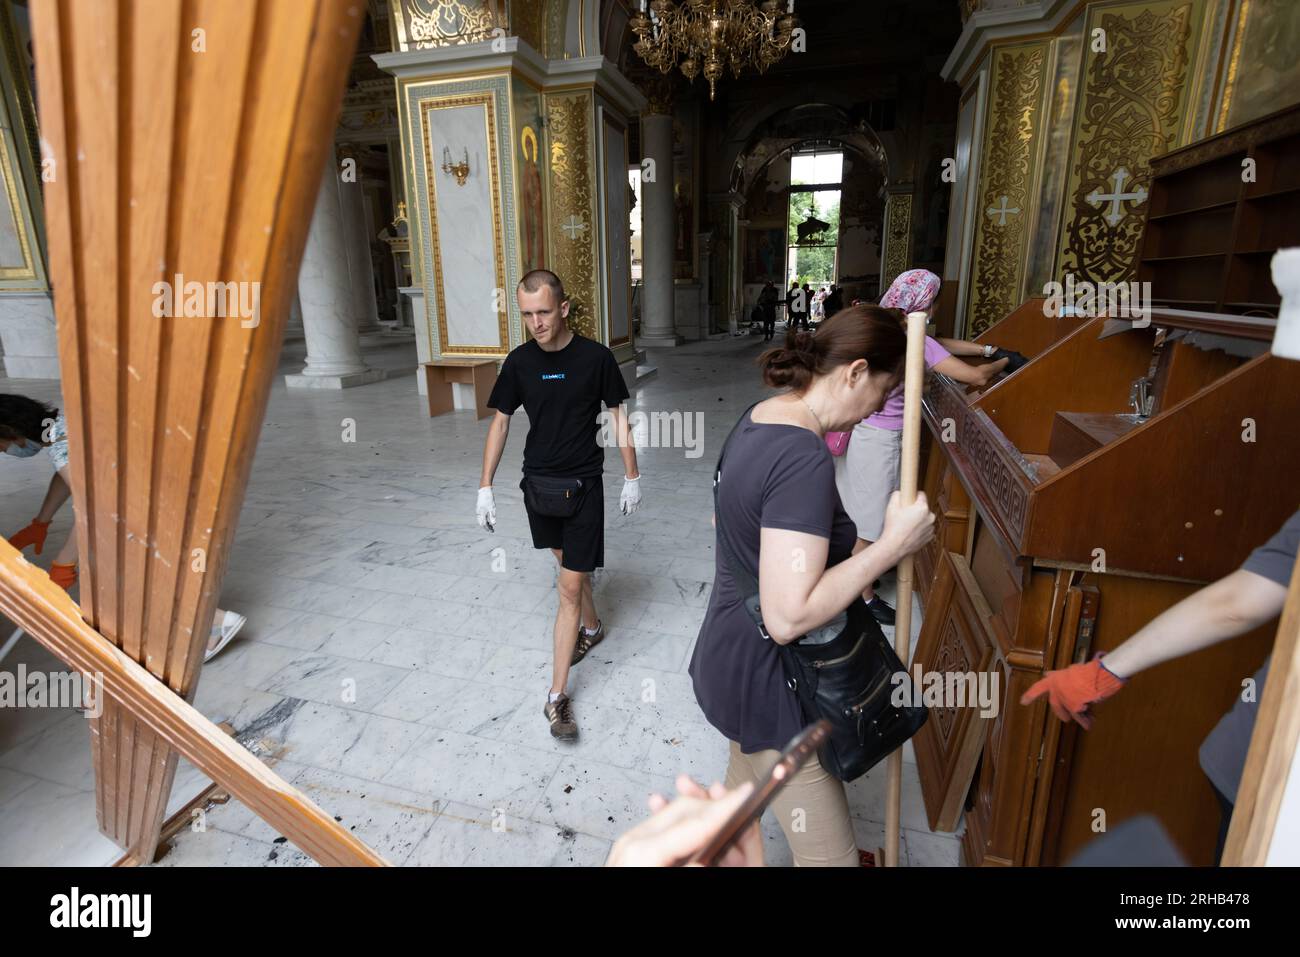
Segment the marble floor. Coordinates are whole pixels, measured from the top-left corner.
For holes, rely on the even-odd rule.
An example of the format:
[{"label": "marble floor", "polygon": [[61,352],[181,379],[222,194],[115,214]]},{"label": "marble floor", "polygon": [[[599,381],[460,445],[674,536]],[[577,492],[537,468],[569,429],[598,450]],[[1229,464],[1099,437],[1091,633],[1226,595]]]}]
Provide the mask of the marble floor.
[{"label": "marble floor", "polygon": [[[275,383],[221,600],[249,617],[242,635],[203,671],[195,704],[210,719],[232,723],[238,739],[396,865],[599,865],[617,836],[646,816],[645,799],[653,790],[668,793],[679,770],[706,782],[722,777],[728,747],[697,709],[686,668],[713,578],[710,477],[719,444],[745,406],[763,393],[753,362],[763,344],[758,336],[651,351],[659,372],[640,387],[636,409],[700,413],[702,448],[647,448],[640,453],[645,507],[630,518],[617,513],[620,464],[615,450],[607,452],[606,567],[595,583],[596,602],[610,637],[572,672],[570,690],[582,734],[576,745],[555,742],[540,711],[549,684],[551,632],[556,605],[553,558],[532,549],[517,479],[525,431],[518,415],[496,482],[499,522],[492,536],[476,527],[474,506],[486,424],[465,411],[430,419],[409,374],[344,392],[292,392]],[[86,721],[72,711],[0,710],[0,864],[109,863],[119,852],[96,829]],[[182,830],[160,865],[305,865],[313,862],[234,800],[208,809],[203,831]],[[903,850],[913,865],[955,865],[959,839],[930,832],[909,747],[902,793]],[[5,532],[22,527],[38,509],[49,466],[0,456],[0,522]],[[874,848],[883,841],[884,765],[848,787],[860,846]],[[2,667],[57,667],[34,641],[26,637]],[[768,864],[791,863],[784,837],[769,814],[764,823]],[[183,761],[172,806],[183,804],[208,782]],[[58,401],[53,384],[0,379],[0,389]],[[61,541],[71,518],[58,518],[49,541]],[[345,419],[355,421],[355,442],[345,441]]]}]

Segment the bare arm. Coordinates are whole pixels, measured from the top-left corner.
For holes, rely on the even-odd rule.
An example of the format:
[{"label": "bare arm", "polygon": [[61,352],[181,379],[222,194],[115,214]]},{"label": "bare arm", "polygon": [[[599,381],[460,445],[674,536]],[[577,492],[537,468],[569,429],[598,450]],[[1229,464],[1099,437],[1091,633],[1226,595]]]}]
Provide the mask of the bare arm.
[{"label": "bare arm", "polygon": [[[935,341],[941,344],[947,351],[956,356],[977,357],[982,357],[985,345],[968,340],[935,337]],[[995,350],[999,347],[995,345],[991,347]]]},{"label": "bare arm", "polygon": [[491,486],[497,468],[501,459],[508,436],[510,424],[510,416],[497,410],[490,425],[484,451],[480,488]]},{"label": "bare arm", "polygon": [[978,365],[969,364],[954,356],[948,356],[932,366],[934,370],[964,384],[983,388],[1005,369],[1009,360],[1005,358],[989,363]]},{"label": "bare arm", "polygon": [[770,528],[761,528],[759,585],[764,624],[774,640],[783,645],[833,619],[859,597],[865,587],[905,556],[916,551],[932,538],[934,518],[922,492],[914,504],[905,508],[897,504],[898,493],[893,493],[881,539],[828,570],[826,566],[829,540],[809,533]]},{"label": "bare arm", "polygon": [[[75,526],[75,514],[76,506],[74,501],[74,525],[63,545],[55,558],[55,563],[70,564],[77,562],[78,548],[77,530]],[[59,495],[55,511],[71,495],[67,466],[57,472],[54,478],[58,480],[63,490]],[[56,495],[54,479],[52,479],[50,489],[47,493],[46,504]]]},{"label": "bare arm", "polygon": [[1143,670],[1244,634],[1280,615],[1286,598],[1286,588],[1268,578],[1246,570],[1241,569],[1203,588],[1160,614],[1121,645],[1105,657],[1105,667],[1118,677],[1127,678]]},{"label": "bare arm", "polygon": [[636,451],[631,434],[629,424],[624,405],[621,404],[611,411],[614,417],[620,452],[624,464],[625,478],[634,479],[639,477]]},{"label": "bare arm", "polygon": [[56,472],[51,479],[44,500],[35,519],[48,524],[71,495],[70,486],[60,473]]}]

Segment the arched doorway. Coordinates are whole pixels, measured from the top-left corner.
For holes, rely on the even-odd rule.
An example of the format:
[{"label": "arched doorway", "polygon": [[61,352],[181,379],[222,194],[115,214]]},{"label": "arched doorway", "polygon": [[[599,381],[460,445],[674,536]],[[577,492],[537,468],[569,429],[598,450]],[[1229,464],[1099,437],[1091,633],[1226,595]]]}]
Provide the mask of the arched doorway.
[{"label": "arched doorway", "polygon": [[[824,104],[805,104],[779,112],[758,125],[733,164],[731,186],[733,193],[745,199],[739,218],[744,225],[742,278],[745,303],[753,303],[767,280],[786,288],[792,278],[820,289],[831,283],[844,287],[846,303],[856,298],[873,299],[879,296],[888,167],[887,150],[873,131],[863,123],[853,124],[841,108]],[[816,219],[827,225],[819,232]]]}]

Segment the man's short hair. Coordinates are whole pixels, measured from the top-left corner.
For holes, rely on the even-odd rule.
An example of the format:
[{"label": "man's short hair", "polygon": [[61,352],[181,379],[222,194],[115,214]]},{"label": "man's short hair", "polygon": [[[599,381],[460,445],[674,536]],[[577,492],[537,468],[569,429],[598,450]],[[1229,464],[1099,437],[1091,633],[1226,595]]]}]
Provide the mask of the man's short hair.
[{"label": "man's short hair", "polygon": [[550,287],[555,295],[557,305],[565,300],[565,294],[562,282],[556,274],[546,269],[534,269],[525,274],[519,282],[519,288],[528,293],[536,293],[544,286]]}]

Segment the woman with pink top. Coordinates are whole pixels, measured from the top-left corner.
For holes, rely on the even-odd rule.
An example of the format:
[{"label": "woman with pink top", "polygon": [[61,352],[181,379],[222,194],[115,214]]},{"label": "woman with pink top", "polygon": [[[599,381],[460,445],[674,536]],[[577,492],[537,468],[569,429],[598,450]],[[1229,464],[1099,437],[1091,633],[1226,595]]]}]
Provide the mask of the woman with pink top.
[{"label": "woman with pink top", "polygon": [[[903,415],[903,389],[901,383],[887,396],[882,409],[855,425],[845,453],[835,459],[837,489],[844,508],[857,527],[854,554],[880,539],[890,495],[899,488]],[[982,366],[969,365],[952,354],[989,355],[984,347],[958,340],[939,340],[926,336],[924,356],[926,366],[963,383],[983,388],[1007,367],[1008,357]],[[899,274],[880,301],[881,306],[899,310],[900,323],[911,312],[931,313],[940,288],[941,278],[926,270],[916,269]],[[869,587],[862,594],[877,621],[884,625],[894,625],[895,610]]]}]

